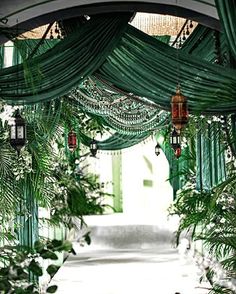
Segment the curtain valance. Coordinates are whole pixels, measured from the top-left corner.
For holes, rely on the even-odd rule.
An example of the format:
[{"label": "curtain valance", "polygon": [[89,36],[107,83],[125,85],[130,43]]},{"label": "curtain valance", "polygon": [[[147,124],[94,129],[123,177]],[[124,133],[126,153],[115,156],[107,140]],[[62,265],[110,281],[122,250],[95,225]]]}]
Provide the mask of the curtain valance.
[{"label": "curtain valance", "polygon": [[[151,135],[151,132],[143,132],[142,134],[136,135],[138,134],[132,135],[128,135],[117,133],[113,134],[112,136],[105,140],[101,141],[96,141],[99,150],[109,150],[113,151],[115,150],[119,150],[133,146],[141,142],[147,138]],[[92,140],[91,138],[84,134],[80,132],[80,135],[81,143],[85,145],[85,146],[89,146]]]}]

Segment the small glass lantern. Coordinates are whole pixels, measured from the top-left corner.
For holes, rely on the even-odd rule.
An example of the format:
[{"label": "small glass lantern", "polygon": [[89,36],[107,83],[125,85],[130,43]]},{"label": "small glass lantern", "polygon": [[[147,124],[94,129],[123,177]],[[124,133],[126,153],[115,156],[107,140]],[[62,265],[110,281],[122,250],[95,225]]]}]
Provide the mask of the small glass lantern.
[{"label": "small glass lantern", "polygon": [[178,85],[176,92],[176,94],[172,96],[171,103],[171,109],[172,123],[174,127],[177,131],[179,131],[187,124],[188,120],[188,110],[187,101],[186,97],[182,95],[180,90],[180,86]]},{"label": "small glass lantern", "polygon": [[10,133],[10,145],[17,151],[18,155],[19,155],[21,148],[25,145],[26,141],[26,128],[25,121],[21,116],[18,108],[15,113],[13,122],[11,126]]},{"label": "small glass lantern", "polygon": [[175,153],[175,155],[177,159],[181,156],[181,146],[180,145],[176,148]]},{"label": "small glass lantern", "polygon": [[161,148],[159,143],[157,143],[155,147],[155,152],[156,156],[159,156],[160,154],[160,148]]},{"label": "small glass lantern", "polygon": [[176,150],[176,149],[180,147],[180,136],[178,132],[174,129],[172,133],[171,132],[170,143],[171,145],[174,150],[175,152]]},{"label": "small glass lantern", "polygon": [[90,151],[92,156],[95,157],[96,157],[97,151],[98,149],[97,142],[93,139],[90,144]]},{"label": "small glass lantern", "polygon": [[70,151],[73,152],[77,147],[77,139],[76,134],[75,132],[71,130],[68,135],[68,146]]}]

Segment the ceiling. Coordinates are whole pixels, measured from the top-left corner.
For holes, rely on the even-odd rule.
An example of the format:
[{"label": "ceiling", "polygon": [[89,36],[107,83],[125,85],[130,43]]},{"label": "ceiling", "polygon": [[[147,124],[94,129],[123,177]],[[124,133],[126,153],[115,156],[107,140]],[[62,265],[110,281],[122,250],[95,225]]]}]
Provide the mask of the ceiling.
[{"label": "ceiling", "polygon": [[20,25],[22,30],[24,31],[58,20],[86,14],[90,15],[100,13],[116,11],[118,12],[127,11],[136,12],[138,11],[174,15],[194,20],[213,28],[219,28],[219,24],[217,12],[215,6],[214,0],[137,0],[133,1],[125,0],[121,1],[103,0],[0,0],[0,26],[5,27],[12,27]]}]

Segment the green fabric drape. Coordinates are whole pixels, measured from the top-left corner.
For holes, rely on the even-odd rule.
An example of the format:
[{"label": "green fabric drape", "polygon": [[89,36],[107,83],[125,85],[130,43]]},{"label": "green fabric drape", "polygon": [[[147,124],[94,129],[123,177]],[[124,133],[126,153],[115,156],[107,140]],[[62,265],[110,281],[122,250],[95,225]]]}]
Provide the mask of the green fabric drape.
[{"label": "green fabric drape", "polygon": [[47,100],[62,96],[78,84],[88,75],[94,72],[104,61],[106,57],[116,45],[122,33],[126,27],[129,18],[129,14],[115,15],[110,14],[105,16],[100,16],[94,17],[83,25],[80,29],[69,36],[42,55],[38,56],[27,61],[26,66],[29,70],[25,72],[22,64],[0,70],[0,95],[3,99],[17,103],[33,103],[38,101]]},{"label": "green fabric drape", "polygon": [[4,47],[2,44],[0,47],[0,68],[1,70],[4,66]]},{"label": "green fabric drape", "polygon": [[223,28],[230,48],[235,60],[236,58],[236,0],[215,0],[216,6],[221,23],[221,24]]},{"label": "green fabric drape", "polygon": [[129,26],[119,44],[107,58],[105,63],[101,66],[97,72],[103,79],[128,92],[132,92],[136,95],[146,97],[166,109],[170,109],[170,97],[175,92],[178,81],[180,81],[183,94],[187,96],[190,110],[208,113],[232,111],[236,108],[236,102],[234,98],[236,94],[236,71],[228,68],[224,68],[216,64],[212,64],[197,57],[187,54],[169,46],[145,34],[130,26]]},{"label": "green fabric drape", "polygon": [[[150,136],[151,134],[150,132],[146,132],[139,135],[127,135],[116,133],[107,139],[103,141],[96,141],[99,150],[108,150],[113,151],[122,149],[130,147],[135,145],[141,142]],[[92,139],[82,133],[80,133],[81,143],[85,145],[85,146],[89,146],[92,140]]]},{"label": "green fabric drape", "polygon": [[176,197],[177,191],[182,188],[188,179],[189,175],[189,172],[192,164],[190,154],[189,156],[190,151],[188,146],[182,149],[181,157],[178,159],[176,158],[173,150],[169,142],[165,139],[164,141],[160,143],[161,148],[163,151],[169,164],[169,181],[173,189],[173,199],[177,198]]},{"label": "green fabric drape", "polygon": [[182,52],[193,55],[210,62],[212,63],[216,61],[217,56],[216,55],[216,42],[215,38],[217,33],[219,36],[219,47],[220,51],[221,59],[224,59],[224,65],[227,61],[227,64],[229,64],[229,60],[227,60],[226,57],[229,59],[228,54],[228,45],[224,34],[203,26],[202,25],[198,25],[184,43],[181,49]]},{"label": "green fabric drape", "polygon": [[38,228],[38,209],[37,202],[35,198],[35,193],[34,188],[32,184],[32,180],[31,175],[26,175],[25,179],[23,180],[22,181],[22,189],[23,195],[20,206],[20,210],[19,212],[20,216],[18,218],[20,226],[19,225],[18,235],[18,239],[20,243],[20,245],[27,246],[33,249],[34,243],[37,239],[38,241],[38,233],[39,235]]},{"label": "green fabric drape", "polygon": [[218,122],[215,122],[209,125],[205,125],[205,123],[200,123],[199,125],[200,129],[197,135],[196,142],[196,154],[197,158],[196,163],[196,173],[197,177],[196,180],[197,186],[197,190],[209,190],[213,187],[225,180],[226,175],[225,164],[225,157],[222,146],[220,138],[220,126]]},{"label": "green fabric drape", "polygon": [[[54,39],[45,39],[39,47],[38,45],[41,40],[42,39],[28,39],[20,40],[22,39],[18,39],[14,41],[13,54],[13,65],[15,65],[19,63],[19,62],[22,63],[28,59],[26,58],[30,58],[31,55],[36,47],[37,47],[37,49],[33,56],[34,57],[39,56],[52,48],[62,40]],[[26,64],[27,66],[27,61]]]}]

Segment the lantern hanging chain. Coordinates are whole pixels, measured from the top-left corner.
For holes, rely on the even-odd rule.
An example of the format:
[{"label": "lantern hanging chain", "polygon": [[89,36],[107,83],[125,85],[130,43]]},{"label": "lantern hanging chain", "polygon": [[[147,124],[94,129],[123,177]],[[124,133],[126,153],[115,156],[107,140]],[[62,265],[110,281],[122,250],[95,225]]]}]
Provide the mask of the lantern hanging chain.
[{"label": "lantern hanging chain", "polygon": [[[179,43],[176,43],[176,47],[177,53],[176,51],[177,55],[176,57],[177,61],[177,88],[180,88],[180,71],[179,56],[179,52],[180,48],[178,44]],[[178,18],[176,18],[176,33],[178,29]]]}]

